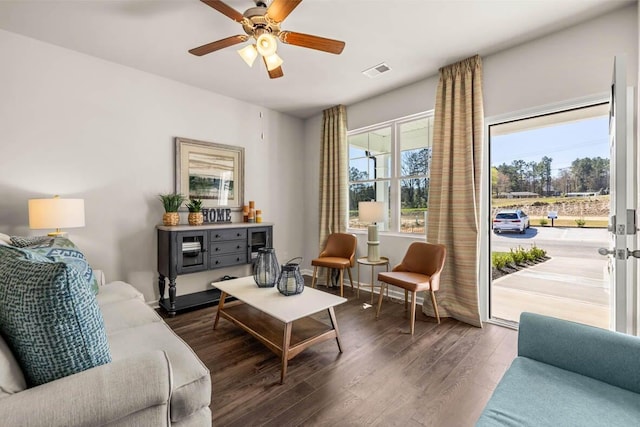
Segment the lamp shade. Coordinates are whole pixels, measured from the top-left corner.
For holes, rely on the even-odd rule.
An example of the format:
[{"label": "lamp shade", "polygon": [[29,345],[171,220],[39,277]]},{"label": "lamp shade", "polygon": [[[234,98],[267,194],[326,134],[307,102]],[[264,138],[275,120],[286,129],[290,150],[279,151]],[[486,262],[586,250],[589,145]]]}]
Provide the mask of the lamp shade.
[{"label": "lamp shade", "polygon": [[253,64],[258,55],[255,45],[251,44],[237,51],[242,58],[247,64],[251,68]]},{"label": "lamp shade", "polygon": [[359,220],[364,223],[371,223],[369,224],[380,222],[385,219],[385,203],[383,202],[369,201],[371,202],[359,202],[358,208],[359,214]]},{"label": "lamp shade", "polygon": [[283,62],[283,61],[276,53],[273,54],[265,57],[266,65],[268,70],[271,71],[281,66]]},{"label": "lamp shade", "polygon": [[85,223],[84,204],[84,199],[65,199],[56,197],[48,199],[32,199],[28,201],[29,221],[29,225],[31,229],[52,229],[84,227]]},{"label": "lamp shade", "polygon": [[267,57],[276,53],[277,45],[276,38],[272,35],[268,33],[263,33],[257,38],[256,42],[256,46],[257,50],[262,56]]}]

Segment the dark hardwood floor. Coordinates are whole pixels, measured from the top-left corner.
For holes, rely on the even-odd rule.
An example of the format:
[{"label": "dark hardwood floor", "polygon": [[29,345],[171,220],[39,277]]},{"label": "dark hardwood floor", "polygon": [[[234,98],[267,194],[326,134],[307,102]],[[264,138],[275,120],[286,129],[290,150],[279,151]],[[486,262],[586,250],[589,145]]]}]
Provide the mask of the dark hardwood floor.
[{"label": "dark hardwood floor", "polygon": [[[375,320],[375,307],[364,308],[363,304],[369,302],[370,294],[361,290],[359,300],[348,286],[344,292],[349,301],[335,308],[344,352],[339,353],[334,339],[309,348],[290,361],[285,384],[280,385],[280,362],[278,357],[255,339],[222,318],[217,330],[212,330],[216,306],[179,315],[165,320],[194,350],[211,371],[213,426],[283,426],[316,425],[357,426],[365,425],[390,426],[473,426],[496,385],[516,354],[517,332],[490,324],[481,329],[450,319],[444,319],[440,325],[420,312],[417,316],[415,336],[409,335],[409,323],[402,303],[384,300],[379,320]],[[317,315],[328,322],[328,315]],[[320,290],[336,292],[321,286]]]}]

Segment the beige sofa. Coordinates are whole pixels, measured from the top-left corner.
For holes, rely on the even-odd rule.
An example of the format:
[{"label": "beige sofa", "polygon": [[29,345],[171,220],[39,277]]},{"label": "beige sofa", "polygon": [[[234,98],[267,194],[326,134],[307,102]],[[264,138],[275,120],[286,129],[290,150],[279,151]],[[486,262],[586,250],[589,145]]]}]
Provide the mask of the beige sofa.
[{"label": "beige sofa", "polygon": [[166,426],[211,426],[211,413],[209,407],[211,396],[211,385],[209,371],[188,345],[172,331],[155,311],[144,302],[143,295],[129,284],[120,281],[104,284],[102,272],[94,271],[101,284],[97,299],[104,321],[113,362],[32,388],[27,389],[20,368],[0,335],[0,425],[13,426]]}]

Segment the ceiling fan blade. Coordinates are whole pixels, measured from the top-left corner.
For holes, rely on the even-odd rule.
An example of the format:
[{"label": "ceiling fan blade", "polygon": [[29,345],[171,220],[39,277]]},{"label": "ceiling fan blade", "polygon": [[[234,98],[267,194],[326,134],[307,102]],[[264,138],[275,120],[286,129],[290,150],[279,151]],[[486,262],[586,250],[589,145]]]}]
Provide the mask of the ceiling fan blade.
[{"label": "ceiling fan blade", "polygon": [[248,40],[248,36],[244,35],[236,35],[206,44],[189,50],[189,54],[190,53],[197,56],[202,56],[209,53],[237,44],[241,43]]},{"label": "ceiling fan blade", "polygon": [[[283,77],[283,71],[281,66],[280,66],[270,71],[270,70],[267,69],[269,76],[272,79]],[[266,60],[263,56],[263,61],[265,65],[266,68],[267,64]]]},{"label": "ceiling fan blade", "polygon": [[241,13],[219,0],[200,0],[204,3],[237,22],[241,23],[244,19],[244,17]]},{"label": "ceiling fan blade", "polygon": [[280,40],[285,43],[307,48],[314,49],[334,54],[340,54],[343,50],[346,42],[321,37],[302,33],[287,31],[281,31],[279,35]]},{"label": "ceiling fan blade", "polygon": [[278,23],[282,22],[298,5],[303,0],[274,0],[269,6],[267,10],[267,15],[274,21]]}]

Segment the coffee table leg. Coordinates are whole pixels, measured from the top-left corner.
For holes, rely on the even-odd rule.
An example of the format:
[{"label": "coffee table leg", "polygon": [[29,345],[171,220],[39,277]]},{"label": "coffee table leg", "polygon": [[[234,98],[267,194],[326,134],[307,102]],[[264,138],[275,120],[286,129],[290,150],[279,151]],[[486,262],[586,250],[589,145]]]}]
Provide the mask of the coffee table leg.
[{"label": "coffee table leg", "polygon": [[218,306],[216,317],[214,322],[213,329],[216,329],[217,326],[219,321],[220,315],[220,311],[223,309],[225,300],[227,296],[226,292],[221,292],[221,294]]},{"label": "coffee table leg", "polygon": [[283,340],[282,352],[282,356],[281,379],[280,384],[283,384],[287,370],[288,362],[288,356],[291,337],[292,327],[292,322],[290,322],[285,324]]},{"label": "coffee table leg", "polygon": [[333,307],[329,307],[328,310],[332,326],[335,331],[336,335],[336,340],[338,347],[340,353],[342,353],[342,349],[337,321]]}]

